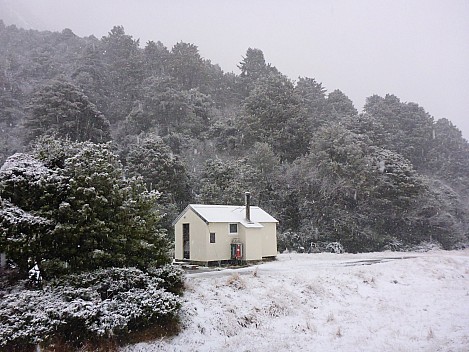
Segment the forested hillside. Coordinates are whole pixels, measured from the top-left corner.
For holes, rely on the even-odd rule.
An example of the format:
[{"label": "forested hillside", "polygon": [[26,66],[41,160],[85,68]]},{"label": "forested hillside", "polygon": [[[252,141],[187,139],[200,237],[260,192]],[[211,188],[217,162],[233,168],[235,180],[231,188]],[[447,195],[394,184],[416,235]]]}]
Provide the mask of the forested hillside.
[{"label": "forested hillside", "polygon": [[117,25],[101,39],[93,37],[80,38],[67,28],[60,33],[25,30],[0,23],[0,165],[16,152],[30,153],[37,145],[37,139],[48,135],[59,141],[105,143],[120,159],[125,177],[140,176],[148,189],[162,192],[159,200],[164,216],[163,223],[171,232],[171,220],[190,202],[221,204],[242,204],[244,191],[251,191],[255,202],[280,220],[279,249],[309,249],[322,243],[339,241],[348,252],[404,248],[425,241],[437,241],[445,248],[458,248],[467,243],[469,234],[469,145],[456,126],[446,119],[436,120],[418,104],[404,101],[393,95],[368,97],[363,111],[359,112],[348,97],[340,90],[330,91],[314,78],[303,77],[293,80],[268,63],[261,50],[250,48],[244,54],[237,73],[225,73],[219,66],[200,56],[196,44],[180,42],[169,48],[159,41],[142,44]]}]

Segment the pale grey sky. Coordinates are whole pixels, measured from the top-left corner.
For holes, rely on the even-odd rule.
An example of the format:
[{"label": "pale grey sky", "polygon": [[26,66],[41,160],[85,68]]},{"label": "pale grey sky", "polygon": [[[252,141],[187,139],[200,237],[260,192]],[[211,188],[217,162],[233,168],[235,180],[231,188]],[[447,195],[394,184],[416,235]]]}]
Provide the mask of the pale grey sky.
[{"label": "pale grey sky", "polygon": [[249,47],[262,49],[267,60],[292,79],[311,77],[322,83],[329,92],[339,88],[353,100],[358,110],[362,109],[366,97],[375,94],[383,96],[387,93],[395,94],[403,101],[416,102],[437,119],[447,118],[463,131],[464,138],[469,139],[469,0],[289,0],[37,0],[0,0],[0,2],[13,4],[16,9],[23,7],[26,19],[33,17],[37,20],[30,24],[38,29],[59,30],[70,28],[79,36],[94,35],[99,38],[107,34],[114,25],[123,25],[126,31],[144,45],[148,40],[162,41],[169,49],[180,40],[197,45],[202,56],[221,66],[223,70],[238,73],[237,65]]}]

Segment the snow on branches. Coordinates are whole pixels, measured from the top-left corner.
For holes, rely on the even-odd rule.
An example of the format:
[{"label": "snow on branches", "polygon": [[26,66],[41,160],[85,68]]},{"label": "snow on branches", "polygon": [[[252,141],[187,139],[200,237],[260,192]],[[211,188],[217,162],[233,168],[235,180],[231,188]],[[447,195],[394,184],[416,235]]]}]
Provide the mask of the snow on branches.
[{"label": "snow on branches", "polygon": [[46,342],[53,336],[69,339],[73,337],[78,343],[90,338],[120,334],[132,329],[143,327],[175,317],[181,304],[181,298],[166,287],[168,283],[164,277],[178,277],[171,285],[173,289],[176,281],[181,284],[183,279],[181,271],[170,266],[166,266],[146,273],[134,268],[119,268],[104,269],[78,275],[74,275],[51,283],[42,290],[31,291],[27,290],[17,291],[5,295],[0,303],[0,349],[12,346],[25,346]]}]

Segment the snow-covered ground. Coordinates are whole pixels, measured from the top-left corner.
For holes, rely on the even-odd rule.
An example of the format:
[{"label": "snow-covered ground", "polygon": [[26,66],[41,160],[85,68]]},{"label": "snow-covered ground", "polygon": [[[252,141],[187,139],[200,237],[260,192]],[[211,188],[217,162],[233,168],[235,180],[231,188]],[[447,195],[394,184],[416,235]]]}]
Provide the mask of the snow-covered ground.
[{"label": "snow-covered ground", "polygon": [[390,252],[366,254],[280,254],[277,261],[242,269],[192,273],[187,276],[187,289],[182,313],[183,331],[176,337],[125,347],[124,351],[321,351],[469,351],[469,250],[461,251],[435,251],[424,253],[400,253]]}]

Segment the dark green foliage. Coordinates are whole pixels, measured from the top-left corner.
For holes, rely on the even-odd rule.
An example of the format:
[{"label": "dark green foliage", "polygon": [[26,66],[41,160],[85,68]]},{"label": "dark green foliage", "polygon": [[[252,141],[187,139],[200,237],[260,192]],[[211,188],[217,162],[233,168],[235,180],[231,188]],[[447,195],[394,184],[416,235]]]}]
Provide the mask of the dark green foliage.
[{"label": "dark green foliage", "polygon": [[243,78],[249,79],[252,83],[261,77],[267,75],[269,71],[269,66],[266,64],[263,52],[259,49],[254,48],[248,48],[246,54],[246,55],[238,66],[241,72],[240,75]]},{"label": "dark green foliage", "polygon": [[79,57],[72,73],[71,78],[76,85],[80,87],[83,93],[88,97],[90,101],[94,103],[100,111],[107,111],[108,107],[107,97],[109,96],[111,87],[109,86],[107,72],[107,66],[103,60],[101,44],[98,40],[94,40],[94,41],[85,46],[82,53],[80,53]]},{"label": "dark green foliage", "polygon": [[122,120],[130,111],[134,103],[138,98],[139,94],[140,84],[144,77],[143,59],[141,51],[139,49],[139,41],[132,38],[132,36],[125,34],[125,29],[121,26],[114,26],[109,34],[101,39],[101,47],[104,63],[107,67],[107,82],[109,94],[108,99],[107,108],[104,112],[112,122]]},{"label": "dark green foliage", "polygon": [[[347,251],[363,251],[380,250],[398,240],[402,243],[413,244],[428,240],[437,240],[448,248],[464,241],[462,222],[455,217],[458,212],[468,214],[462,204],[449,206],[448,198],[457,203],[457,197],[445,198],[452,193],[449,188],[444,188],[445,192],[439,191],[414,170],[411,163],[400,155],[387,149],[371,146],[369,139],[362,135],[353,133],[340,125],[336,124],[322,129],[315,134],[310,153],[307,157],[300,159],[281,175],[282,182],[278,185],[283,193],[277,206],[283,210],[278,214],[284,229],[290,231],[282,236],[284,245],[291,244],[291,236],[295,237],[296,246],[305,247],[309,242],[326,241],[340,241]],[[291,182],[296,179],[301,182]]]},{"label": "dark green foliage", "polygon": [[54,134],[63,138],[68,138],[74,141],[91,141],[97,143],[105,142],[110,139],[109,122],[97,108],[77,87],[70,83],[58,80],[43,87],[33,95],[30,105],[30,113],[25,124],[28,131],[28,140],[30,141],[42,135],[48,134],[50,135]]},{"label": "dark green foliage", "polygon": [[175,77],[184,90],[189,90],[200,86],[205,78],[204,69],[204,63],[199,53],[196,45],[188,43],[180,42],[173,46],[171,52],[172,56],[169,65],[170,74]]},{"label": "dark green foliage", "polygon": [[[166,265],[159,267],[150,267],[144,272],[135,268],[118,268],[100,269],[95,271],[79,274],[74,274],[64,277],[52,280],[50,283],[52,287],[68,286],[75,289],[92,288],[96,291],[103,300],[111,298],[121,292],[127,291],[131,289],[143,289],[148,286],[149,282],[154,280],[158,286],[177,294],[182,294],[183,274],[183,270],[170,265]],[[79,296],[80,292],[68,292],[69,300]]]},{"label": "dark green foliage", "polygon": [[[199,188],[196,189],[196,200],[201,203],[214,204],[240,205],[244,204],[244,196],[246,191],[250,191],[253,196],[254,203],[268,210],[272,210],[272,195],[276,193],[272,189],[272,180],[268,176],[272,170],[267,169],[276,167],[279,163],[278,159],[274,155],[267,145],[261,144],[256,146],[256,150],[245,159],[231,160],[218,160],[208,159],[204,164],[200,177]],[[257,153],[266,151],[266,154],[261,156]]]},{"label": "dark green foliage", "polygon": [[368,98],[364,108],[365,112],[376,118],[383,126],[386,132],[385,140],[387,148],[401,154],[412,162],[417,169],[421,169],[426,164],[427,160],[433,133],[433,118],[421,107],[414,103],[402,103],[395,95],[386,95],[384,99],[376,95]]},{"label": "dark green foliage", "polygon": [[346,116],[353,116],[357,115],[357,111],[353,105],[353,102],[343,93],[338,89],[328,94],[327,103],[327,113],[331,118],[336,117],[340,118]]},{"label": "dark green foliage", "polygon": [[60,224],[55,230],[57,236],[63,240],[64,244],[68,243],[69,252],[62,251],[61,260],[69,262],[74,271],[89,270],[96,267],[123,266],[136,266],[143,269],[150,264],[163,264],[168,261],[167,254],[167,242],[159,228],[159,218],[155,208],[158,201],[158,194],[147,191],[139,179],[131,178],[125,179],[122,167],[116,156],[108,148],[98,147],[90,144],[82,146],[82,150],[74,156],[65,160],[64,173],[69,179],[70,190],[68,200],[59,206]]},{"label": "dark green foliage", "polygon": [[253,48],[248,48],[245,56],[238,66],[241,72],[239,78],[239,91],[243,97],[247,97],[250,93],[259,79],[266,77],[271,74],[277,74],[279,73],[277,69],[266,63],[263,52],[259,49]]},{"label": "dark green foliage", "polygon": [[427,163],[422,168],[430,175],[437,176],[441,179],[446,180],[466,193],[469,188],[469,182],[466,177],[469,173],[469,143],[462,137],[461,132],[449,121],[445,119],[441,119],[434,124],[433,131],[433,137],[430,143],[430,150],[428,154]]},{"label": "dark green foliage", "polygon": [[317,233],[312,232],[304,233],[299,233],[288,231],[278,234],[277,238],[279,251],[282,252],[286,250],[293,251],[301,253],[305,252],[310,253],[320,249],[317,248],[318,238]]},{"label": "dark green foliage", "polygon": [[183,90],[176,80],[169,76],[163,76],[161,77],[151,77],[145,80],[141,95],[141,100],[135,102],[134,106],[130,113],[126,119],[123,132],[127,134],[137,134],[151,130],[157,130],[162,137],[173,132],[191,134],[198,136],[208,129],[208,122],[210,118],[212,102],[209,96],[202,93],[197,89]]},{"label": "dark green foliage", "polygon": [[209,138],[213,140],[216,147],[218,151],[232,153],[240,149],[242,142],[242,135],[237,127],[236,122],[232,119],[226,119],[217,121],[212,125],[208,133]]},{"label": "dark green foliage", "polygon": [[130,145],[128,153],[125,159],[128,176],[141,177],[148,190],[154,190],[160,193],[158,200],[160,213],[164,214],[161,220],[161,224],[170,234],[173,231],[172,222],[177,216],[179,212],[185,208],[191,199],[191,195],[188,174],[183,164],[179,159],[164,142],[160,137],[154,134],[142,135],[138,138],[137,143]]},{"label": "dark green foliage", "polygon": [[386,147],[387,143],[387,134],[385,129],[382,123],[376,118],[367,113],[363,113],[358,115],[352,116],[347,116],[343,117],[340,121],[348,130],[356,134],[365,136],[369,139],[369,143],[374,146]]},{"label": "dark green foliage", "polygon": [[7,160],[0,170],[0,223],[1,229],[0,250],[6,252],[11,259],[17,264],[22,275],[26,274],[29,268],[36,262],[40,265],[44,258],[51,258],[47,247],[55,241],[53,233],[54,223],[52,219],[56,210],[65,197],[68,189],[64,177],[54,170],[49,169],[39,161],[26,154],[15,154]]},{"label": "dark green foliage", "polygon": [[200,186],[198,193],[198,198],[202,203],[211,204],[229,204],[240,205],[244,203],[244,192],[248,190],[253,191],[256,199],[259,199],[257,190],[260,188],[260,173],[244,159],[232,161],[210,160],[206,161],[201,177]]},{"label": "dark green foliage", "polygon": [[21,275],[25,275],[35,261],[40,260],[46,255],[47,249],[42,245],[51,241],[51,231],[53,224],[49,219],[33,213],[25,211],[4,199],[0,198],[0,252],[8,254],[9,258],[15,262]]},{"label": "dark green foliage", "polygon": [[436,241],[442,245],[444,249],[460,248],[464,247],[467,240],[467,235],[469,231],[469,227],[465,220],[469,213],[468,206],[454,189],[440,181],[430,179],[426,181],[431,192],[427,197],[419,199],[419,203],[414,211],[421,222],[422,228],[422,238],[426,238],[429,242]]},{"label": "dark green foliage", "polygon": [[10,77],[6,74],[8,65],[0,63],[0,145],[0,163],[4,162],[6,158],[15,152],[21,151],[22,147],[22,130],[21,126],[24,116],[24,112],[22,108],[22,104],[23,94],[17,83]]},{"label": "dark green foliage", "polygon": [[128,153],[126,157],[126,164],[129,176],[141,176],[146,185],[149,190],[153,189],[161,192],[168,202],[177,204],[179,208],[184,207],[187,203],[189,199],[189,182],[187,173],[184,166],[176,155],[173,154],[171,150],[158,135],[152,134],[141,136],[136,144],[130,145]]},{"label": "dark green foliage", "polygon": [[[142,181],[136,178],[125,178],[122,166],[108,145],[97,145],[89,142],[78,144],[44,139],[44,145],[36,149],[38,158],[44,157],[44,163],[27,155],[15,155],[7,161],[0,171],[0,196],[10,201],[2,201],[2,225],[9,235],[2,239],[2,247],[21,264],[23,274],[33,262],[39,265],[45,277],[60,275],[67,272],[78,272],[92,270],[96,268],[133,266],[144,269],[151,265],[161,265],[168,262],[168,241],[161,227],[157,206],[160,197],[157,193],[147,191]],[[19,226],[12,226],[16,215]],[[62,149],[57,148],[60,142]]]},{"label": "dark green foliage", "polygon": [[161,76],[165,74],[169,70],[170,54],[167,48],[159,41],[155,43],[154,41],[149,41],[146,45],[143,52],[144,58],[145,71],[151,76]]},{"label": "dark green foliage", "polygon": [[300,101],[299,97],[296,93],[292,82],[284,76],[279,74],[272,74],[260,79],[255,83],[254,87],[246,99],[244,104],[245,114],[241,120],[240,128],[244,133],[244,145],[248,147],[254,144],[254,142],[265,142],[269,144],[281,160],[291,161],[307,152],[309,142],[310,132]]},{"label": "dark green foliage", "polygon": [[326,92],[325,88],[323,88],[321,83],[317,83],[315,79],[306,77],[299,79],[295,87],[295,91],[299,97],[302,105],[304,107],[308,122],[313,132],[328,122]]}]

